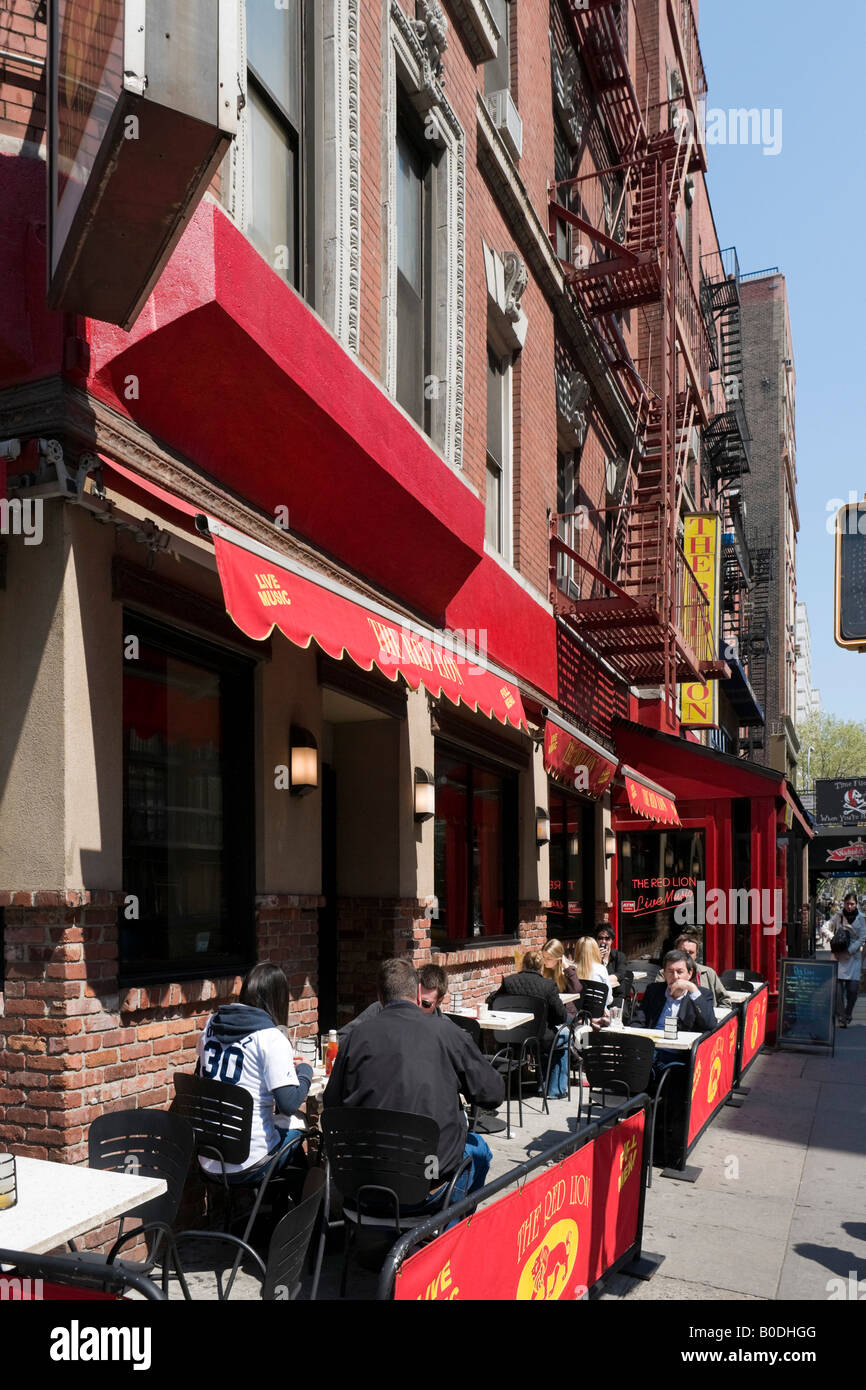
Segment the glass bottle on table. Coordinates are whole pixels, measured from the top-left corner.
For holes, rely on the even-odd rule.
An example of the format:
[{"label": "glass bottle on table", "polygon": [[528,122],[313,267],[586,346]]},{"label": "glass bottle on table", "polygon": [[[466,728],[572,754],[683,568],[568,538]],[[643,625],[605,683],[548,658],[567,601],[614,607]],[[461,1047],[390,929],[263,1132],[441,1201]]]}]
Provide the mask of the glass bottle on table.
[{"label": "glass bottle on table", "polygon": [[330,1076],[338,1051],[338,1039],[336,1030],[330,1030],[325,1052],[325,1067],[326,1075]]}]

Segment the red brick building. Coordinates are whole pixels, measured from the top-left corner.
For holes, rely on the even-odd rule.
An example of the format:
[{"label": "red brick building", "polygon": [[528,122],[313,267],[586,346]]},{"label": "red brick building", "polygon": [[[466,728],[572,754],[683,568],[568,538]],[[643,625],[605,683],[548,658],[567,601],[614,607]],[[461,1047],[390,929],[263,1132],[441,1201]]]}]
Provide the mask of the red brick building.
[{"label": "red brick building", "polygon": [[[399,950],[443,964],[464,1002],[485,997],[521,950],[553,934],[570,940],[616,909],[615,821],[627,829],[626,785],[616,742],[624,720],[679,735],[680,684],[731,678],[712,633],[712,611],[682,550],[682,515],[717,512],[723,491],[704,458],[720,371],[700,268],[719,251],[703,180],[705,153],[692,112],[705,89],[691,4],[551,4],[549,33],[530,6],[499,0],[246,4],[238,40],[239,132],[146,302],[127,329],[46,304],[45,17],[33,0],[15,0],[0,23],[0,427],[10,500],[0,593],[1,694],[0,887],[2,942],[0,1140],[22,1153],[82,1158],[88,1122],[107,1108],[169,1103],[173,1071],[188,1064],[201,1023],[256,958],[282,963],[292,986],[291,1024],[311,1033],[345,1019],[370,1000],[378,960]],[[708,938],[708,958],[724,969],[733,945]],[[773,966],[757,933],[751,959]]]}]

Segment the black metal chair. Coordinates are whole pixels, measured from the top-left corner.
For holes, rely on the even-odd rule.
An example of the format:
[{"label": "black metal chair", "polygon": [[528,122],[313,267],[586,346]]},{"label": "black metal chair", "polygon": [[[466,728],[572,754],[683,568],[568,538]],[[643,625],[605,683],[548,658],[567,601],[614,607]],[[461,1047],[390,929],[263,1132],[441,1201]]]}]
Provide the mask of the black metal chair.
[{"label": "black metal chair", "polygon": [[609,987],[602,982],[587,980],[580,980],[581,987],[580,998],[576,1001],[578,1010],[578,1017],[587,1021],[601,1019],[606,1009]]},{"label": "black metal chair", "polygon": [[[234,1247],[239,1252],[241,1263],[245,1255],[254,1263],[256,1276],[262,1279],[261,1295],[262,1301],[293,1301],[298,1298],[302,1285],[302,1271],[309,1252],[320,1216],[328,1220],[322,1204],[327,1194],[328,1181],[325,1166],[308,1170],[301,1201],[278,1222],[271,1236],[266,1261],[244,1240],[225,1232],[203,1231],[187,1231],[177,1238],[179,1242],[188,1239],[204,1244],[216,1242]],[[324,1245],[324,1225],[314,1268],[311,1301],[316,1299]],[[231,1290],[231,1284],[224,1290],[222,1273],[215,1271],[218,1301],[227,1301]]]},{"label": "black metal chair", "polygon": [[[188,1120],[194,1130],[196,1155],[219,1162],[219,1172],[214,1174],[199,1166],[199,1171],[206,1188],[208,1221],[213,1223],[213,1211],[210,1195],[212,1190],[220,1189],[223,1195],[226,1229],[234,1223],[235,1200],[238,1193],[256,1191],[241,1239],[243,1243],[248,1241],[281,1152],[275,1153],[270,1163],[263,1167],[261,1179],[257,1185],[230,1185],[227,1180],[226,1164],[243,1164],[249,1154],[254,1098],[244,1087],[176,1072],[174,1076],[175,1095],[171,1110]],[[243,1252],[239,1251],[226,1293],[228,1298]]]},{"label": "black metal chair", "polygon": [[[467,1017],[459,1014],[447,1013],[444,1016],[469,1035],[477,1047],[479,1051],[483,1053],[482,1038],[482,1031],[477,1018]],[[474,1130],[476,1126],[478,1111],[477,1103],[472,1101],[468,1121],[470,1130]]]},{"label": "black metal chair", "polygon": [[[530,996],[498,995],[491,1006],[497,1012],[531,1013],[534,1019],[509,1030],[495,1029],[491,1032],[497,1050],[490,1063],[506,1076],[506,1137],[511,1138],[510,1116],[511,1112],[512,1077],[517,1079],[518,1123],[522,1128],[522,1108],[524,1072],[528,1059],[534,1056],[537,1082],[541,1085],[542,1067],[542,1054],[541,1041],[547,1029],[547,1001]],[[548,1113],[546,1086],[543,1091],[543,1112]]]},{"label": "black metal chair", "polygon": [[[76,1299],[120,1299],[131,1289],[149,1301],[164,1301],[168,1295],[148,1277],[130,1264],[93,1261],[78,1252],[60,1255],[49,1255],[0,1249],[0,1268],[4,1268],[3,1279],[38,1280],[44,1281],[38,1292],[39,1300],[64,1300],[70,1297],[70,1290],[77,1291],[71,1296]],[[26,1291],[23,1285],[15,1292],[25,1299]]]},{"label": "black metal chair", "polygon": [[[191,1125],[183,1116],[155,1109],[134,1109],[114,1112],[95,1118],[88,1131],[88,1164],[90,1168],[164,1179],[167,1185],[166,1194],[142,1204],[121,1217],[118,1237],[106,1256],[96,1252],[81,1252],[81,1258],[88,1261],[114,1263],[123,1246],[144,1236],[149,1237],[147,1258],[143,1261],[124,1261],[124,1268],[149,1277],[157,1265],[162,1264],[162,1288],[167,1293],[172,1263],[186,1299],[190,1296],[178,1256],[172,1227],[176,1217],[195,1147],[195,1136]],[[131,1230],[124,1229],[129,1220],[137,1223]]]},{"label": "black metal chair", "polygon": [[408,1113],[374,1109],[339,1107],[326,1110],[322,1117],[325,1152],[331,1181],[342,1199],[346,1238],[341,1284],[341,1297],[345,1295],[353,1239],[360,1230],[392,1231],[396,1241],[401,1233],[449,1206],[457,1180],[472,1165],[465,1158],[431,1205],[425,1205],[437,1183],[431,1161],[437,1157],[440,1127],[430,1118]]},{"label": "black metal chair", "polygon": [[757,972],[750,970],[736,970],[732,969],[721,973],[721,983],[725,989],[737,991],[738,987],[746,984],[751,988],[754,984],[763,985],[766,979]]},{"label": "black metal chair", "polygon": [[[590,1093],[587,1099],[587,1125],[592,1121],[592,1091],[600,1091],[602,1109],[606,1104],[606,1095],[609,1090],[629,1098],[649,1091],[655,1054],[655,1045],[651,1038],[625,1034],[618,1030],[605,1029],[589,1036],[583,1048],[583,1067],[590,1086]],[[656,1116],[658,1105],[671,1069],[666,1069],[660,1074],[650,1109],[649,1139],[648,1188],[652,1186],[652,1167]],[[583,1097],[581,1092],[578,1107],[577,1124],[581,1124]]]}]

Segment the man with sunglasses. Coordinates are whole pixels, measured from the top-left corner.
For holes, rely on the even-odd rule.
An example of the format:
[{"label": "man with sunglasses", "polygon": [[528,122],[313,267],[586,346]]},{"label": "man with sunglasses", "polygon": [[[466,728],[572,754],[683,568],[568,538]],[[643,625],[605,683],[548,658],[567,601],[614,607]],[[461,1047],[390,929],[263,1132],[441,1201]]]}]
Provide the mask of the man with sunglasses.
[{"label": "man with sunglasses", "polygon": [[614,946],[614,932],[608,923],[603,922],[599,924],[596,930],[596,938],[602,962],[608,972],[609,981],[613,991],[613,998],[612,1002],[615,1007],[622,1006],[624,1000],[630,992],[634,979],[633,972],[629,970],[626,954]]}]

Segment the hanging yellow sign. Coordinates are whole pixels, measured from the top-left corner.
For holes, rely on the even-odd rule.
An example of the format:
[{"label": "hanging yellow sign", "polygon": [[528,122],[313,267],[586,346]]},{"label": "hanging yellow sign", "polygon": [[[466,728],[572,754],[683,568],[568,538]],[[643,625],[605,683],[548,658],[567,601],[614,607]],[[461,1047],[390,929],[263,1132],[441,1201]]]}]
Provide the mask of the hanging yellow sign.
[{"label": "hanging yellow sign", "polygon": [[[721,552],[720,537],[720,519],[717,514],[692,514],[684,517],[684,552],[700,587],[708,601],[714,653],[717,649],[719,620],[719,585]],[[709,683],[691,682],[680,685],[681,707],[681,725],[688,727],[718,727],[718,682]]]}]

